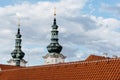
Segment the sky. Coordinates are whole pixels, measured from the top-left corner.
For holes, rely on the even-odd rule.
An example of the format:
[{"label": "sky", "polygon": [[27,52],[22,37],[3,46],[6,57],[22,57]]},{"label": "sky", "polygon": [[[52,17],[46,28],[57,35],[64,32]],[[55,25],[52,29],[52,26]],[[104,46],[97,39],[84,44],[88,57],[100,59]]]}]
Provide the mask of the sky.
[{"label": "sky", "polygon": [[113,57],[113,55],[120,56],[120,0],[0,0],[0,53],[0,64],[7,64],[7,61],[11,59],[11,53],[14,49],[15,43],[15,34],[16,36],[18,25],[17,27],[18,20],[18,16],[17,18],[16,13],[19,13],[21,17],[21,22],[20,20],[21,25],[22,43],[22,51],[26,53],[24,58],[27,62],[28,60],[27,66],[43,65],[45,60],[41,57],[48,53],[46,46],[49,45],[51,36],[51,27],[53,23],[53,11],[54,7],[56,7],[57,19],[57,24],[59,27],[59,42],[63,47],[63,49],[61,53],[67,56],[66,61],[66,62],[83,60],[87,58],[88,56],[92,54],[97,55],[104,56],[104,53],[107,53],[109,57]]}]

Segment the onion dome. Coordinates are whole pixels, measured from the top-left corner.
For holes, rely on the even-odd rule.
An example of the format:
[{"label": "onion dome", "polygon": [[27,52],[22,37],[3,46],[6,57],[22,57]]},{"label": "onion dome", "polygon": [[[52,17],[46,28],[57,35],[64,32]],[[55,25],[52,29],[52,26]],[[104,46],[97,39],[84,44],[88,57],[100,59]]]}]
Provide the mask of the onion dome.
[{"label": "onion dome", "polygon": [[18,30],[15,41],[15,48],[13,52],[11,54],[13,58],[13,59],[17,60],[15,59],[19,60],[23,58],[25,54],[21,49],[21,40],[22,42],[21,37],[22,35],[20,33],[20,28],[18,28]]},{"label": "onion dome", "polygon": [[56,23],[56,17],[55,19],[56,13],[54,11],[54,19],[52,27],[51,36],[51,42],[47,47],[48,52],[51,53],[60,53],[62,49],[62,47],[58,42],[59,38],[58,40],[58,32],[60,32],[56,29],[58,29],[58,25]]}]

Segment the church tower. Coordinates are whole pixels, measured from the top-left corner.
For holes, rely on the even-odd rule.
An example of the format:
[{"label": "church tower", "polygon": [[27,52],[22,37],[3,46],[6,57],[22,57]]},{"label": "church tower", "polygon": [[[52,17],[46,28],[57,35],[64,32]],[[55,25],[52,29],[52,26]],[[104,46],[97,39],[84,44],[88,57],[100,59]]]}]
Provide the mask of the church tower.
[{"label": "church tower", "polygon": [[44,61],[44,63],[47,64],[52,64],[63,63],[66,57],[65,55],[64,57],[64,55],[60,53],[62,49],[62,46],[59,44],[58,39],[59,41],[58,36],[58,32],[60,32],[56,29],[58,29],[58,25],[56,23],[56,11],[54,8],[54,19],[52,27],[51,36],[51,42],[47,47],[47,49],[49,53],[44,56],[43,55]]},{"label": "church tower", "polygon": [[21,40],[22,35],[20,33],[20,20],[19,18],[18,24],[18,28],[15,41],[15,48],[11,54],[12,58],[12,60],[11,58],[8,62],[9,65],[22,66],[26,66],[27,60],[26,62],[23,58],[25,54],[21,49],[22,45],[21,47],[21,43],[22,39]]}]

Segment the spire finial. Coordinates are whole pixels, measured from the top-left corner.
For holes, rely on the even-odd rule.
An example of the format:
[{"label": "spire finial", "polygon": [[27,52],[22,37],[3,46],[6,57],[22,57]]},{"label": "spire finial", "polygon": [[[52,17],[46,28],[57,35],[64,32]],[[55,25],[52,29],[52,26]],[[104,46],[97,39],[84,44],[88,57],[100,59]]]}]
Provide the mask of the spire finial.
[{"label": "spire finial", "polygon": [[20,17],[18,15],[18,28],[20,28]]},{"label": "spire finial", "polygon": [[53,24],[56,25],[56,7],[54,7],[54,20]]},{"label": "spire finial", "polygon": [[54,7],[54,17],[56,17],[56,7]]}]

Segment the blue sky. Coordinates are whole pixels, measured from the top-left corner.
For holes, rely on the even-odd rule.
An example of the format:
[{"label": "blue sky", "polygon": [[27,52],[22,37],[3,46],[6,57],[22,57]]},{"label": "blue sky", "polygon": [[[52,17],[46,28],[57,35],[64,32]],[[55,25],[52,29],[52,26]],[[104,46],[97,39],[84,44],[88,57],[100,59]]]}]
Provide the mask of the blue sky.
[{"label": "blue sky", "polygon": [[39,2],[40,2],[44,1],[42,2],[46,1],[55,2],[60,0],[0,0],[0,6],[6,6],[10,5],[21,4],[25,2],[28,2],[33,4]]},{"label": "blue sky", "polygon": [[[86,2],[86,6],[84,6],[84,9],[83,7],[82,12],[86,14],[90,14],[98,16],[102,16],[101,15],[106,18],[113,17],[120,19],[118,17],[113,15],[113,13],[110,13],[106,11],[106,12],[100,10],[100,7],[103,5],[108,5],[113,7],[120,3],[120,1],[118,0],[113,1],[115,0],[89,0]],[[19,4],[28,3],[34,4],[40,2],[47,2],[45,1],[54,2],[58,2],[61,0],[0,0],[0,6],[3,7],[11,5],[15,5]]]},{"label": "blue sky", "polygon": [[26,54],[25,59],[29,62],[28,64],[33,66],[34,65],[41,65],[45,62],[44,61],[41,57],[48,53],[46,47],[50,42],[50,33],[51,27],[53,20],[53,9],[56,5],[57,11],[57,25],[58,23],[60,33],[59,34],[59,41],[60,43],[63,47],[62,53],[67,57],[66,61],[74,61],[83,60],[89,56],[91,54],[99,55],[103,56],[103,53],[108,53],[108,56],[112,57],[112,55],[115,55],[120,56],[120,26],[119,28],[120,22],[120,1],[118,0],[0,0],[0,26],[1,30],[0,35],[0,44],[1,42],[0,49],[1,47],[0,54],[0,64],[7,64],[6,61],[7,61],[11,58],[11,54],[10,54],[14,49],[14,45],[15,45],[14,41],[17,28],[17,20],[16,13],[20,13],[21,17],[21,27],[22,41],[22,49]]},{"label": "blue sky", "polygon": [[[96,15],[97,16],[102,16],[106,18],[113,17],[120,19],[120,18],[117,17],[113,15],[114,13],[113,12],[111,13],[107,12],[109,11],[104,11],[103,9],[103,11],[99,8],[104,5],[104,6],[107,5],[114,7],[118,4],[120,3],[120,1],[118,0],[113,1],[115,0],[89,0],[86,4],[86,5],[83,9],[83,13],[88,14]],[[90,13],[90,12],[91,12],[92,13]]]}]

